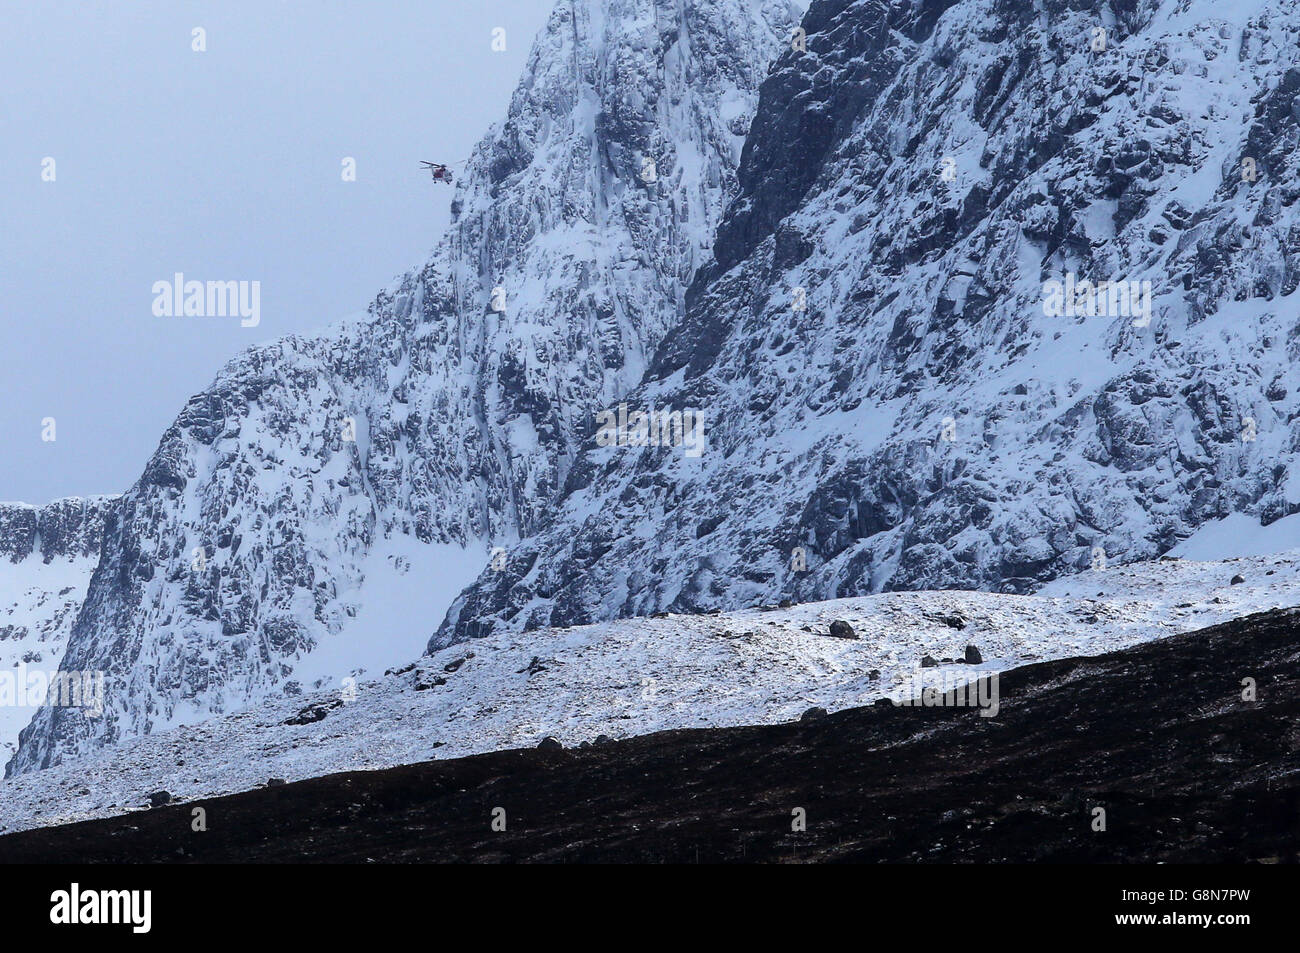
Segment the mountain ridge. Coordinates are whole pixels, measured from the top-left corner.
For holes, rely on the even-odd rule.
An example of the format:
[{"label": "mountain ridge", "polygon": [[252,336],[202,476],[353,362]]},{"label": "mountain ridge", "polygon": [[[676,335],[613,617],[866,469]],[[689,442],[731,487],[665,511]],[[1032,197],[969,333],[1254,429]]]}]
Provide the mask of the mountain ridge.
[{"label": "mountain ridge", "polygon": [[[459,177],[450,229],[427,260],[379,294],[366,315],[315,335],[296,335],[250,350],[229,363],[207,390],[191,398],[107,523],[104,556],[69,639],[63,665],[106,672],[110,685],[108,711],[93,721],[70,709],[44,709],[31,721],[6,772],[33,770],[104,743],[252,704],[271,693],[298,690],[296,672],[308,659],[332,652],[346,631],[384,608],[366,604],[365,590],[408,572],[410,556],[398,542],[410,538],[437,551],[415,575],[453,580],[467,565],[488,563],[489,550],[538,529],[563,481],[592,404],[612,400],[638,380],[658,339],[677,319],[685,287],[703,256],[734,172],[758,84],[798,16],[784,0],[682,6],[674,0],[560,2],[538,37],[506,118],[485,135]],[[409,655],[417,654],[427,637],[412,632]],[[426,610],[439,618],[455,592]]]},{"label": "mountain ridge", "polygon": [[[1022,592],[1092,565],[1155,558],[1208,523],[1239,512],[1267,526],[1300,508],[1300,485],[1291,479],[1298,444],[1292,298],[1298,282],[1297,173],[1282,157],[1300,138],[1295,102],[1300,88],[1300,17],[1293,1],[1231,8],[1163,1],[1024,4],[1007,0],[880,4],[860,0],[818,0],[804,19],[807,49],[783,51],[765,82],[738,175],[739,193],[719,223],[714,265],[697,275],[682,324],[666,337],[629,407],[694,407],[708,414],[711,451],[697,462],[657,449],[583,445],[550,528],[512,548],[506,571],[482,574],[455,602],[428,644],[433,649],[486,634],[670,611],[693,612],[788,598],[803,601],[890,590],[958,588]],[[1150,295],[1149,313],[1071,312],[1050,314],[1051,286],[1076,279],[1098,285],[1134,281]]]}]

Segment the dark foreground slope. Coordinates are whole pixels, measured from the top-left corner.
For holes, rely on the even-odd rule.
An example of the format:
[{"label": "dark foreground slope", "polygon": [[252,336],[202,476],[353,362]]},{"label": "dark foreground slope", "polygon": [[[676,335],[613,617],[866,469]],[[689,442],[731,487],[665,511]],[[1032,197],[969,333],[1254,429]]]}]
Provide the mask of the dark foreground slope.
[{"label": "dark foreground slope", "polygon": [[[179,804],[117,818],[0,837],[0,860],[12,862],[243,861],[1074,861],[1295,862],[1300,859],[1300,613],[1272,612],[1113,654],[1033,665],[1002,676],[1000,713],[985,719],[974,709],[897,708],[887,703],[801,723],[762,727],[669,732],[575,751],[517,750],[367,773],[343,774],[206,801],[207,832],[191,831],[193,804]],[[807,831],[790,830],[794,808],[806,809]],[[1258,701],[1242,701],[1242,679],[1254,679]],[[492,811],[504,807],[507,831],[492,831]],[[1106,810],[1106,831],[1093,831],[1095,807]]]}]

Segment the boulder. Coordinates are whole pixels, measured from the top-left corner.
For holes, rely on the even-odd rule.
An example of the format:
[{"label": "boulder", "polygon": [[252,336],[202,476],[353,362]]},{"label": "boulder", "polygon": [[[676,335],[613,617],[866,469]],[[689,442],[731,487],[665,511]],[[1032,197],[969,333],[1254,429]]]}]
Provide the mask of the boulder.
[{"label": "boulder", "polygon": [[836,620],[830,624],[830,635],[833,637],[852,640],[858,638],[852,627],[846,622],[842,620]]}]

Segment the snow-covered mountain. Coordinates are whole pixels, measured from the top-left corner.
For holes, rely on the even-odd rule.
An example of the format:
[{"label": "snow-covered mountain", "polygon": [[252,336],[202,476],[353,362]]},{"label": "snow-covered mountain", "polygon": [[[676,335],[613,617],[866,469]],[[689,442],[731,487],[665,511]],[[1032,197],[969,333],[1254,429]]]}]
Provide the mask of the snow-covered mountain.
[{"label": "snow-covered mountain", "polygon": [[[1028,592],[1064,574],[1156,556],[1215,526],[1260,531],[1299,511],[1295,311],[1300,274],[1300,178],[1291,159],[1300,140],[1300,0],[1223,5],[1206,0],[815,0],[792,44],[787,3],[587,0],[560,4],[540,38],[507,119],[475,149],[456,192],[453,227],[426,264],[380,295],[367,316],[244,354],[186,407],[110,523],[99,568],[69,639],[64,666],[109,672],[109,711],[93,722],[71,708],[40,711],[6,770],[31,771],[111,742],[334,684],[339,676],[396,661],[474,638],[637,616],[922,588]],[[694,411],[706,424],[691,447],[643,445],[636,414]],[[609,441],[604,413],[631,420],[633,441]],[[508,547],[504,565],[486,568],[492,546]]]},{"label": "snow-covered mountain", "polygon": [[491,548],[537,532],[545,523],[596,405],[611,402],[638,383],[665,332],[683,317],[685,289],[704,260],[735,174],[760,84],[779,48],[788,43],[802,7],[786,1],[564,0],[537,40],[506,119],[482,139],[459,177],[451,228],[426,263],[380,295],[366,314],[316,335],[287,338],[242,354],[183,409],[108,526],[103,559],[68,642],[64,666],[108,673],[108,707],[102,719],[68,708],[43,708],[25,731],[9,772],[43,767],[89,747],[243,707],[270,694],[295,693],[359,669],[417,655],[456,593],[487,563]]},{"label": "snow-covered mountain", "polygon": [[48,674],[58,670],[69,634],[99,559],[105,520],[116,500],[113,496],[59,499],[43,506],[0,502],[0,751],[7,759],[16,749],[19,732],[29,722],[42,697],[29,692],[27,687],[45,686]]},{"label": "snow-covered mountain", "polygon": [[[608,622],[586,627],[498,633],[359,680],[352,694],[330,691],[270,699],[259,707],[131,739],[46,770],[0,781],[0,833],[118,814],[144,807],[150,794],[162,790],[190,802],[259,787],[273,778],[294,781],[347,771],[382,768],[517,747],[534,747],[548,735],[569,747],[671,729],[769,724],[795,720],[814,705],[835,711],[891,698],[911,700],[927,687],[947,691],[978,677],[987,686],[982,705],[994,725],[1007,717],[988,677],[1027,663],[1108,652],[1176,633],[1198,630],[1255,612],[1300,604],[1300,551],[1216,562],[1162,560],[1068,576],[1031,595],[953,591],[880,594],[791,607]],[[856,639],[830,637],[832,622],[848,622]],[[962,661],[968,644],[979,650],[982,660],[971,665]],[[940,664],[920,668],[927,654]]]},{"label": "snow-covered mountain", "polygon": [[[1294,0],[1224,4],[1203,0],[942,0],[816,0],[803,22],[807,50],[787,49],[765,82],[739,171],[739,193],[718,227],[714,256],[689,289],[685,321],[667,333],[641,386],[623,399],[631,410],[695,408],[707,421],[708,450],[695,457],[678,447],[601,445],[593,432],[573,465],[552,526],[512,549],[505,572],[481,574],[430,641],[431,649],[487,633],[645,614],[906,589],[958,587],[1022,592],[1065,572],[1159,555],[1207,523],[1236,513],[1256,527],[1300,510],[1296,290],[1300,280],[1300,13]],[[1112,283],[1090,299],[1081,289]]]}]

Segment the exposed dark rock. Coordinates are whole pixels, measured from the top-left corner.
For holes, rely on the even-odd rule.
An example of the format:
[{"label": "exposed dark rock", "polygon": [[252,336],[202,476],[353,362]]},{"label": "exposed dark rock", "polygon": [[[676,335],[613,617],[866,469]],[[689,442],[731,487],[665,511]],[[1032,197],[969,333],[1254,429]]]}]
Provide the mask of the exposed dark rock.
[{"label": "exposed dark rock", "polygon": [[530,677],[535,674],[541,673],[547,670],[538,656],[533,656],[529,664],[523,669],[517,670],[517,674],[526,674]]},{"label": "exposed dark rock", "polygon": [[310,724],[324,720],[330,711],[345,704],[341,699],[335,699],[330,701],[314,704],[301,709],[297,714],[285,720],[284,725],[303,725]]},{"label": "exposed dark rock", "polygon": [[458,658],[444,665],[443,670],[448,673],[455,673],[463,666],[466,661],[473,657],[473,652],[463,657]]},{"label": "exposed dark rock", "polygon": [[829,632],[832,637],[844,639],[857,639],[858,637],[850,624],[841,620],[831,622]]}]

